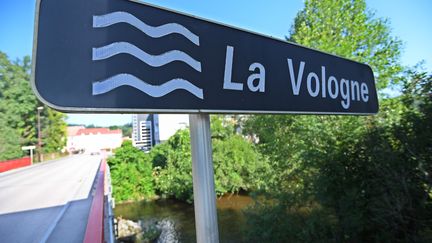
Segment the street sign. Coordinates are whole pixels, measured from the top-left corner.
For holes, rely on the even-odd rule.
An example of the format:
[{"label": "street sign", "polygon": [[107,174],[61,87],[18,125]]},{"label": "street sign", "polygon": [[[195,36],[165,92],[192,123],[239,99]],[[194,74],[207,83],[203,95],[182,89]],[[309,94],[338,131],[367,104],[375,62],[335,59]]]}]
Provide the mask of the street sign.
[{"label": "street sign", "polygon": [[37,147],[35,146],[24,146],[20,148],[23,150],[33,150]]},{"label": "street sign", "polygon": [[105,112],[212,113],[300,113],[323,114],[373,114],[378,112],[378,102],[373,73],[370,66],[262,35],[142,3],[124,0],[39,0],[37,7],[33,61],[34,59],[32,86],[39,99],[55,109],[73,112]]}]

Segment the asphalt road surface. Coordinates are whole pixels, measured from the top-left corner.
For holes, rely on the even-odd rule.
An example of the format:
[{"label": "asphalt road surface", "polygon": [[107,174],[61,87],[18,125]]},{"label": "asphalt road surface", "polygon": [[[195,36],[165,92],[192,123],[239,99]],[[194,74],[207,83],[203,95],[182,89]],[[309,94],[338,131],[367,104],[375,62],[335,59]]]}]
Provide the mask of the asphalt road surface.
[{"label": "asphalt road surface", "polygon": [[101,160],[100,156],[76,155],[56,160],[42,163],[28,167],[3,173],[0,173],[0,242],[82,242],[92,198],[91,194],[94,180]]}]

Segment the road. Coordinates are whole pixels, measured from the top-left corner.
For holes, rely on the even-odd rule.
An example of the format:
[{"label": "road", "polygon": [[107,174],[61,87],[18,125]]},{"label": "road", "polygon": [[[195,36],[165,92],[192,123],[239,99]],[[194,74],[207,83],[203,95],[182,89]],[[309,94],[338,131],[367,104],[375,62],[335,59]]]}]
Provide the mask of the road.
[{"label": "road", "polygon": [[0,242],[81,242],[84,234],[92,197],[91,193],[96,173],[100,163],[100,156],[76,155],[57,160],[42,163],[21,169],[0,174]]}]

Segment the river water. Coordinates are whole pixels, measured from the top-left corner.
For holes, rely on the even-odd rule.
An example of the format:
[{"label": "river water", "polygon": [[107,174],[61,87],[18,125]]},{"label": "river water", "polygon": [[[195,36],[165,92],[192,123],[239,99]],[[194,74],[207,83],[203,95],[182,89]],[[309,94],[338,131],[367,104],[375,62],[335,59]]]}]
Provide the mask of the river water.
[{"label": "river water", "polygon": [[[194,209],[193,205],[175,200],[158,200],[151,202],[140,202],[124,203],[116,205],[115,212],[116,217],[138,221],[138,220],[163,222],[164,228],[161,238],[168,237],[168,241],[175,241],[188,243],[191,242],[196,242],[195,228]],[[217,199],[218,222],[220,242],[244,242],[242,231],[246,223],[242,210],[252,203],[252,199],[248,196],[244,195],[227,195]],[[163,235],[170,234],[168,236]]]}]

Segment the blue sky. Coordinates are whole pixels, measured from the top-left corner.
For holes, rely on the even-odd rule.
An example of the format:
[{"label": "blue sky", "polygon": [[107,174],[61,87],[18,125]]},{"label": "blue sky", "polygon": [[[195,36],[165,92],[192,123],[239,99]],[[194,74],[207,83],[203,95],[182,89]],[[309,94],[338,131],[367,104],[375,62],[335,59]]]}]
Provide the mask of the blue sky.
[{"label": "blue sky", "polygon": [[[288,33],[296,14],[303,6],[303,0],[274,0],[270,1],[224,0],[213,1],[193,0],[182,1],[174,0],[147,0],[146,2],[209,19],[283,39]],[[401,60],[404,65],[412,66],[422,60],[426,61],[425,67],[427,71],[432,72],[432,49],[429,44],[432,39],[432,1],[428,0],[367,0],[368,7],[376,12],[377,17],[388,18],[394,35],[400,38],[404,43]],[[4,52],[13,60],[31,54],[32,50],[35,0],[0,0],[0,51]],[[125,124],[131,121],[131,115],[83,114],[70,114],[68,119],[69,123],[79,123],[101,125]]]}]

